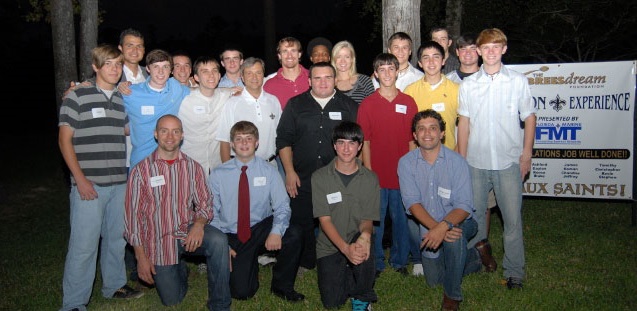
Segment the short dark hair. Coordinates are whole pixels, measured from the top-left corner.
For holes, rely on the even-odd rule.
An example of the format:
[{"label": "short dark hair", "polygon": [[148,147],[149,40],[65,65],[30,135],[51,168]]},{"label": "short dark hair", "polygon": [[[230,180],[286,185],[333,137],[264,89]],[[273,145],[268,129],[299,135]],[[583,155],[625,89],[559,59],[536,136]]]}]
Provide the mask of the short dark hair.
[{"label": "short dark hair", "polygon": [[439,51],[443,59],[445,58],[445,52],[443,47],[438,43],[432,40],[430,40],[421,44],[421,46],[419,47],[417,55],[418,55],[418,59],[420,59],[421,55],[425,49],[434,48]]},{"label": "short dark hair", "polygon": [[375,58],[373,62],[373,68],[375,72],[380,66],[387,65],[394,65],[396,70],[398,71],[399,69],[399,62],[395,55],[394,55],[390,53],[379,53]]},{"label": "short dark hair", "polygon": [[120,33],[119,41],[119,45],[123,45],[125,36],[129,35],[140,38],[140,39],[144,40],[144,38],[140,31],[137,30],[132,28],[127,28]]},{"label": "short dark hair", "polygon": [[468,46],[473,45],[477,45],[476,43],[477,39],[477,35],[474,33],[467,33],[461,35],[457,37],[455,41],[456,47],[458,49]]},{"label": "short dark hair", "polygon": [[337,125],[333,130],[332,139],[334,145],[338,139],[344,139],[354,141],[362,144],[364,140],[364,137],[362,129],[358,123],[351,121],[343,121]]},{"label": "short dark hair", "polygon": [[439,113],[432,109],[428,109],[417,112],[412,119],[412,132],[415,133],[416,131],[417,124],[420,120],[428,118],[433,118],[437,120],[438,121],[441,132],[445,132],[446,127],[446,123],[443,119],[441,115]]},{"label": "short dark hair", "polygon": [[186,57],[192,62],[192,60],[189,54],[184,50],[180,50],[182,49],[171,52],[172,58],[173,58],[177,56],[181,56]]},{"label": "short dark hair", "polygon": [[210,63],[216,64],[219,70],[220,65],[218,61],[213,57],[215,56],[207,55],[202,55],[204,56],[199,56],[195,61],[193,65],[193,73],[199,75],[198,71],[201,66],[202,65]]},{"label": "short dark hair", "polygon": [[409,41],[410,45],[412,45],[412,39],[407,33],[403,32],[396,32],[390,36],[387,43],[388,43],[388,46],[391,46],[391,42],[394,40],[398,39],[401,40],[405,40]]},{"label": "short dark hair", "polygon": [[316,37],[308,42],[307,47],[307,51],[308,57],[311,57],[312,49],[316,46],[322,45],[326,47],[329,53],[331,54],[332,48],[333,46],[331,42],[327,39],[323,37]]},{"label": "short dark hair", "polygon": [[222,61],[223,61],[223,54],[227,51],[235,51],[239,53],[239,55],[240,59],[244,59],[244,57],[243,53],[237,46],[231,45],[226,45],[223,49],[219,55],[219,60]]},{"label": "short dark hair", "polygon": [[316,68],[320,68],[322,67],[329,68],[331,69],[335,79],[336,77],[336,69],[332,66],[330,62],[319,62],[310,66],[309,70],[310,78],[312,78],[313,69]]},{"label": "short dark hair", "polygon": [[[448,28],[439,26],[432,28],[429,33],[430,37],[430,40],[433,36],[433,33],[436,32],[443,31],[447,32],[448,36],[450,35]],[[450,39],[452,38],[447,38]]]}]

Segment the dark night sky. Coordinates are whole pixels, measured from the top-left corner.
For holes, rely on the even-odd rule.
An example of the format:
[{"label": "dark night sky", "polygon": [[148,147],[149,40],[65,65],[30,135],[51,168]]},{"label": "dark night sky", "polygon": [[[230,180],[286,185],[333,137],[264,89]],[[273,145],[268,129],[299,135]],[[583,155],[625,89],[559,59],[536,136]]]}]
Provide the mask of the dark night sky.
[{"label": "dark night sky", "polygon": [[[251,0],[218,1],[202,0],[173,1],[169,0],[101,0],[100,5],[103,21],[99,29],[98,43],[107,42],[117,44],[121,30],[130,27],[139,29],[145,36],[147,49],[160,48],[172,51],[183,49],[190,53],[193,58],[205,54],[217,55],[226,41],[236,44],[243,49],[246,55],[264,58],[263,2]],[[15,106],[16,110],[29,114],[19,120],[23,120],[25,132],[41,133],[43,126],[46,132],[56,132],[55,101],[51,31],[50,25],[44,22],[29,23],[24,20],[25,12],[29,10],[26,0],[20,0],[21,6],[16,6],[13,1],[0,3],[0,25],[7,34],[0,46],[0,52],[7,64],[6,71],[10,76],[11,90],[31,89],[21,93],[21,99]],[[276,39],[286,36],[295,36],[305,45],[314,36],[323,35],[334,41],[349,39],[347,32],[333,28],[344,7],[339,0],[326,0],[308,10],[308,3],[289,0],[274,0],[276,16]],[[265,69],[269,72],[278,69],[274,67]],[[303,54],[303,63],[308,58]],[[338,34],[331,38],[329,34]]]},{"label": "dark night sky", "polygon": [[[102,1],[100,5],[105,12],[103,26],[121,29],[134,25],[144,31],[149,32],[151,27],[156,29],[158,39],[162,40],[172,37],[192,39],[205,28],[211,19],[223,19],[229,24],[238,23],[245,34],[261,34],[263,18],[263,1],[245,0],[223,1],[197,0],[180,1],[162,0],[144,0],[138,1],[118,0]],[[274,0],[276,13],[276,22],[277,30],[281,32],[320,32],[331,22],[342,5],[337,5],[337,0],[321,0],[321,6],[312,6],[310,10],[307,3],[291,0]],[[126,14],[121,13],[120,7],[125,7]]]},{"label": "dark night sky", "polygon": [[[162,48],[167,50],[184,49],[195,57],[205,53],[216,55],[223,46],[228,43],[237,45],[245,52],[246,56],[257,56],[265,59],[264,38],[263,1],[246,0],[226,1],[189,0],[185,6],[183,1],[158,0],[129,1],[115,0],[102,2],[101,7],[104,11],[104,23],[99,27],[102,34],[101,40],[114,41],[121,30],[130,27],[139,29],[146,37],[147,50],[154,48]],[[336,0],[323,0],[320,6],[309,5],[305,2],[286,0],[274,0],[276,21],[276,39],[286,36],[295,36],[305,45],[312,37],[320,35],[327,36],[330,28],[343,10],[343,5]],[[277,68],[266,68],[269,73]],[[125,7],[125,15],[119,8]]]}]

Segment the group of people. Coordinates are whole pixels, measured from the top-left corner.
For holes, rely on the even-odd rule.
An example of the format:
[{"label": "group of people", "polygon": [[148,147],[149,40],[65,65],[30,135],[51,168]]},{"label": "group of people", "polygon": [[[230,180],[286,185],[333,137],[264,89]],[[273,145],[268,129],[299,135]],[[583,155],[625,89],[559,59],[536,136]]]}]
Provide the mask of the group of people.
[{"label": "group of people", "polygon": [[392,243],[387,264],[405,276],[411,259],[413,276],[424,275],[429,286],[443,285],[442,310],[457,310],[463,298],[461,287],[463,275],[480,271],[494,272],[497,268],[488,239],[488,208],[498,204],[504,220],[504,257],[502,265],[509,289],[522,288],[525,270],[522,224],[522,182],[530,169],[536,115],[525,76],[506,68],[501,59],[507,48],[507,37],[498,28],[486,29],[477,36],[468,34],[457,37],[455,52],[459,58],[448,54],[452,43],[446,28],[436,28],[418,50],[419,70],[410,64],[412,40],[404,31],[389,37],[387,52],[376,55],[371,77],[357,72],[355,49],[349,41],[332,42],[320,36],[308,44],[309,70],[299,63],[303,53],[300,41],[290,36],[280,40],[276,50],[282,67],[266,77],[263,59],[245,56],[236,46],[224,49],[218,57],[200,56],[193,63],[187,54],[156,49],[145,54],[144,36],[132,28],[121,32],[119,46],[104,44],[93,49],[94,78],[68,90],[59,113],[59,147],[71,174],[71,231],[63,278],[63,310],[87,310],[99,251],[104,298],[139,298],[144,292],[127,284],[127,266],[132,281],[155,287],[163,305],[179,305],[188,289],[187,257],[204,257],[203,269],[208,277],[208,309],[229,311],[232,299],[251,299],[259,288],[259,266],[264,253],[274,257],[270,292],[286,301],[297,302],[306,298],[295,290],[295,280],[307,270],[316,269],[322,306],[336,309],[350,300],[353,310],[369,310],[378,297],[373,286],[387,265],[382,243],[387,213],[392,220]]}]

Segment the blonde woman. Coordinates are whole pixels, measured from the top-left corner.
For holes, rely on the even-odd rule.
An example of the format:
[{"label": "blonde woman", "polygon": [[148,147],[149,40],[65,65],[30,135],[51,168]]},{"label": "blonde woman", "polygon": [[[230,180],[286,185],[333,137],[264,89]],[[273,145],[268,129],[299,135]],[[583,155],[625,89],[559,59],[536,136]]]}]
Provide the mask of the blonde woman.
[{"label": "blonde woman", "polygon": [[331,64],[336,68],[336,88],[359,104],[360,104],[363,99],[373,93],[375,89],[369,76],[358,73],[356,69],[356,55],[353,45],[348,41],[340,41],[332,48]]}]

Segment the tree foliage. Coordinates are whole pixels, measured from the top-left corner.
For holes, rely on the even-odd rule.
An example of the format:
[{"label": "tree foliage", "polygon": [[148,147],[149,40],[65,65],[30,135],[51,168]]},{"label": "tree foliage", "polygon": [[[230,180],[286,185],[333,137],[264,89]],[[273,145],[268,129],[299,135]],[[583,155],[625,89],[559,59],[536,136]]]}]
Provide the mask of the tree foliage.
[{"label": "tree foliage", "polygon": [[[421,31],[423,38],[427,37],[429,29],[439,26],[447,26],[453,35],[469,32],[477,33],[486,28],[499,27],[507,34],[510,48],[506,56],[506,61],[520,63],[581,62],[623,60],[637,59],[637,1],[613,0],[481,0],[421,0]],[[365,10],[360,13],[378,17],[382,15],[382,0],[364,0]],[[374,18],[380,25],[374,25],[370,32],[381,32],[383,27],[387,26],[380,18]],[[461,26],[457,34],[455,21],[458,8],[462,12],[460,16]]]},{"label": "tree foliage", "polygon": [[540,63],[551,62],[583,62],[634,59],[637,55],[636,41],[636,22],[637,2],[618,0],[543,0],[533,1],[511,0],[481,0],[477,1],[465,1],[463,29],[477,31],[489,27],[497,27],[504,30],[513,48],[509,49],[509,59],[518,62]]}]

